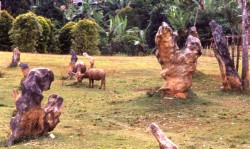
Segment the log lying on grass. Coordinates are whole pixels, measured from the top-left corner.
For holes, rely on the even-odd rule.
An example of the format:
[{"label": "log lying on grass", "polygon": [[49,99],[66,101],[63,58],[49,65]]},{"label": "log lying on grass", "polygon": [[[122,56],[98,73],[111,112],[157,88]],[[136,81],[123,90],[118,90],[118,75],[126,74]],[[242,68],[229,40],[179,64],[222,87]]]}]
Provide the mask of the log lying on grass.
[{"label": "log lying on grass", "polygon": [[176,39],[177,33],[174,33],[167,23],[163,22],[159,28],[155,38],[156,48],[157,46],[156,56],[162,68],[161,74],[164,80],[164,84],[160,89],[164,91],[165,93],[169,94],[173,94],[184,98],[186,97],[185,92],[191,87],[192,83],[192,74],[196,71],[197,59],[201,55],[201,51],[202,47],[200,41],[197,37],[198,37],[195,26],[191,28],[189,36],[188,36],[184,50],[179,50],[179,49],[176,43]]},{"label": "log lying on grass", "polygon": [[27,77],[24,82],[24,86],[22,89],[22,95],[20,96],[17,91],[13,90],[13,96],[16,103],[16,107],[17,113],[14,117],[11,118],[10,127],[11,131],[11,135],[10,135],[6,145],[11,146],[14,141],[20,139],[24,137],[31,137],[43,135],[47,135],[47,133],[53,130],[60,121],[59,118],[61,114],[61,106],[63,102],[63,98],[55,94],[51,94],[49,97],[48,102],[44,108],[41,107],[41,102],[43,98],[42,92],[50,89],[50,86],[54,78],[53,72],[51,70],[44,68],[38,68],[36,69],[32,69]]},{"label": "log lying on grass", "polygon": [[165,134],[161,131],[157,124],[153,123],[151,123],[149,127],[152,133],[156,139],[159,143],[160,149],[178,149],[177,145],[172,142],[172,141],[167,138]]},{"label": "log lying on grass", "polygon": [[222,83],[225,91],[226,90],[241,90],[241,81],[239,76],[236,70],[235,71],[233,60],[231,59],[229,51],[225,37],[224,38],[222,27],[213,20],[209,23],[209,25],[212,31],[212,33],[214,40],[215,43],[213,49],[214,52],[220,68],[222,79]]}]

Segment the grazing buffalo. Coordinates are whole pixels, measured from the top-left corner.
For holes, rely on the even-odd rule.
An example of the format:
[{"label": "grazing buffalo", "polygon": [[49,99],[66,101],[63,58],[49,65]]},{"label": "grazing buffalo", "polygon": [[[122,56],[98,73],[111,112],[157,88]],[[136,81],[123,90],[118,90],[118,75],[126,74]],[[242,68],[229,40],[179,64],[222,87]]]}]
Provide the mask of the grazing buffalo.
[{"label": "grazing buffalo", "polygon": [[101,86],[98,88],[101,89],[103,85],[104,89],[105,89],[106,81],[106,73],[103,69],[99,68],[91,68],[87,70],[87,72],[81,75],[81,79],[86,78],[90,79],[89,80],[89,87],[92,87],[93,89],[94,85],[94,80],[99,80],[97,81],[101,80]]},{"label": "grazing buffalo", "polygon": [[68,79],[71,79],[73,75],[76,75],[76,82],[82,82],[83,77],[82,79],[81,75],[86,72],[86,67],[84,63],[85,62],[80,62],[82,61],[78,62],[71,66],[71,69],[68,74]]}]

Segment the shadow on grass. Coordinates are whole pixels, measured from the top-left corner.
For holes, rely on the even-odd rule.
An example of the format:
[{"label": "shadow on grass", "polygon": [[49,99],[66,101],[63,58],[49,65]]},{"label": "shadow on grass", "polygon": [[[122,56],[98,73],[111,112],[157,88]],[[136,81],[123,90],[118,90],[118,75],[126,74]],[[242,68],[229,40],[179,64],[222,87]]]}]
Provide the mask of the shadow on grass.
[{"label": "shadow on grass", "polygon": [[60,75],[59,80],[68,80],[68,76],[61,76]]},{"label": "shadow on grass", "polygon": [[193,76],[193,79],[200,80],[206,78],[207,78],[207,74],[206,76],[203,72],[199,71],[197,71],[193,74],[192,78]]},{"label": "shadow on grass", "polygon": [[216,90],[215,91],[213,90],[205,91],[205,93],[209,95],[212,98],[229,99],[237,99],[235,98],[242,100],[250,100],[249,95],[250,97],[250,91],[225,91],[221,89]]},{"label": "shadow on grass", "polygon": [[[25,137],[19,138],[19,139],[14,141],[12,145],[12,147],[16,146],[17,145],[24,144],[29,142],[29,144],[33,142],[32,141],[36,140],[40,140],[45,139],[50,137],[42,135],[41,136],[37,136]],[[6,145],[8,138],[5,139],[7,140],[0,140],[0,148],[4,147],[8,147]]]},{"label": "shadow on grass", "polygon": [[170,111],[181,111],[184,109],[189,108],[193,108],[197,106],[208,106],[213,104],[212,102],[206,99],[202,98],[198,96],[190,90],[187,92],[188,96],[186,99],[171,97],[173,96],[167,95],[161,96],[161,94],[159,93],[155,94],[154,96],[145,98],[141,97],[140,97],[135,100],[136,104],[141,105],[139,106],[144,106],[148,107],[148,110],[157,111],[157,112]]},{"label": "shadow on grass", "polygon": [[83,82],[81,83],[77,82],[73,82],[68,84],[65,83],[64,85],[68,87],[77,88],[89,87],[88,86],[88,84]]},{"label": "shadow on grass", "polygon": [[222,80],[220,80],[221,76],[219,75],[214,75],[208,74],[210,75],[204,74],[204,73],[200,71],[197,71],[193,74],[192,78],[193,76],[193,82],[196,83],[203,83],[204,81],[208,81],[212,83],[210,84],[217,83],[219,83],[217,82]]},{"label": "shadow on grass", "polygon": [[89,88],[89,83],[87,82],[78,83],[80,82],[74,82],[67,84],[65,83],[64,85],[68,87],[77,88],[84,88],[95,89],[99,89],[99,85],[100,85],[98,82],[98,81],[94,84],[94,88]]},{"label": "shadow on grass", "polygon": [[0,72],[0,78],[3,78],[5,74],[1,69]]},{"label": "shadow on grass", "polygon": [[196,94],[190,90],[187,92],[188,96],[186,99],[178,98],[172,97],[174,96],[166,95],[162,96],[160,92],[156,92],[152,94],[152,90],[150,96],[149,94],[145,92],[145,95],[132,99],[125,101],[124,100],[120,101],[113,101],[108,104],[119,106],[120,104],[124,107],[135,107],[133,108],[140,107],[135,110],[139,111],[138,110],[142,112],[153,112],[160,113],[168,111],[176,112],[180,112],[187,109],[192,109],[198,106],[209,106],[214,104],[216,104],[204,98],[200,97]]},{"label": "shadow on grass", "polygon": [[0,104],[0,107],[8,107],[8,105],[2,104]]}]

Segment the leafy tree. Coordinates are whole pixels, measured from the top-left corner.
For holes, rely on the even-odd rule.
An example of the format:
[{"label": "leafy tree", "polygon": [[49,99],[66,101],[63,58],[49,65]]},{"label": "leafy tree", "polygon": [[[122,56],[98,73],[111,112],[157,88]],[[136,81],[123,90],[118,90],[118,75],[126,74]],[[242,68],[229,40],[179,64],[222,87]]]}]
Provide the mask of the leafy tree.
[{"label": "leafy tree", "polygon": [[73,46],[76,51],[81,52],[86,52],[90,54],[100,54],[100,50],[99,52],[97,45],[98,46],[100,42],[99,31],[98,32],[99,25],[95,22],[89,19],[82,19],[84,20],[80,20],[75,26],[72,31],[73,42]]},{"label": "leafy tree", "polygon": [[148,9],[146,4],[140,5],[143,7],[141,8],[142,7],[137,7],[133,8],[129,6],[126,7],[120,10],[118,14],[123,17],[127,17],[128,19],[128,28],[137,27],[141,29],[145,29],[147,27],[148,21],[150,18],[150,14],[149,16],[150,11]]},{"label": "leafy tree", "polygon": [[109,16],[113,16],[117,15],[117,14],[119,11],[120,10],[123,8],[124,8],[129,4],[130,0],[107,0],[103,3],[99,5],[102,5],[100,6],[102,9],[104,13],[104,16],[108,18]]},{"label": "leafy tree", "polygon": [[48,52],[51,53],[60,53],[59,42],[58,37],[59,39],[59,32],[55,25],[54,25],[50,19],[46,18],[45,19],[49,26],[51,31],[50,31],[48,44],[47,48],[48,46]]},{"label": "leafy tree", "polygon": [[43,16],[52,20],[53,24],[55,24],[57,28],[61,28],[65,23],[64,15],[62,11],[57,7],[55,6],[53,2],[44,3],[40,5],[39,5],[35,11],[37,15]]},{"label": "leafy tree", "polygon": [[60,53],[63,54],[68,54],[70,52],[70,48],[72,45],[72,32],[71,32],[74,27],[77,24],[74,22],[68,22],[60,31],[59,37],[60,47]]},{"label": "leafy tree", "polygon": [[135,27],[130,29],[129,29],[125,32],[127,32],[127,35],[132,36],[136,37],[134,38],[136,39],[132,41],[135,43],[133,43],[136,47],[138,50],[138,54],[136,55],[140,55],[140,53],[145,55],[149,55],[150,53],[147,43],[146,39],[145,32],[144,30],[140,30],[139,28]]},{"label": "leafy tree", "polygon": [[140,28],[135,27],[134,28],[128,29],[124,35],[120,36],[118,36],[113,40],[112,49],[114,53],[121,53],[126,54],[130,56],[147,55],[149,54],[147,46],[145,43],[146,43],[144,32],[145,31],[138,29]]},{"label": "leafy tree", "polygon": [[30,10],[30,1],[28,0],[1,0],[2,2],[3,7],[1,8],[7,10],[11,15],[15,17],[21,14],[26,13]]},{"label": "leafy tree", "polygon": [[37,44],[37,40],[38,40],[43,31],[42,27],[39,23],[35,14],[34,14],[30,12],[25,14],[20,15],[14,20],[13,25],[9,33],[11,41],[13,42],[13,46],[18,47],[19,47],[20,50],[24,52],[34,52],[36,51],[35,48]]},{"label": "leafy tree", "polygon": [[140,29],[144,30],[148,25],[148,21],[150,18],[150,13],[153,7],[151,4],[151,1],[145,0],[135,0],[131,2],[133,4],[130,4],[124,8],[121,9],[118,13],[119,15],[123,17],[127,16],[128,20],[128,28],[138,27]]},{"label": "leafy tree", "polygon": [[0,32],[0,50],[6,50],[10,51],[11,50],[11,46],[12,44],[9,38],[8,32],[9,32],[12,26],[12,21],[13,23],[14,19],[6,10],[2,10],[4,11],[0,11],[0,29],[1,27]]},{"label": "leafy tree", "polygon": [[112,35],[109,36],[121,35],[125,33],[127,26],[127,17],[123,18],[118,15],[114,16],[116,17],[110,16],[110,34],[114,34]]},{"label": "leafy tree", "polygon": [[42,29],[42,34],[40,34],[40,35],[37,42],[36,51],[39,53],[45,53],[49,51],[47,51],[48,49],[48,42],[50,39],[51,28],[50,27],[47,22],[45,18],[41,16],[38,16],[37,19],[38,23],[41,25]]},{"label": "leafy tree", "polygon": [[115,50],[113,49],[114,45],[113,47],[113,42],[114,38],[118,38],[121,37],[121,36],[126,34],[127,20],[127,18],[123,18],[118,15],[114,16],[110,16],[110,20],[108,36],[108,45],[111,49],[111,55],[114,54]]},{"label": "leafy tree", "polygon": [[171,27],[171,25],[168,20],[164,12],[165,12],[166,7],[164,6],[157,6],[156,8],[155,6],[151,13],[150,18],[149,24],[146,31],[146,39],[149,46],[149,48],[154,48],[155,46],[155,36],[158,30],[158,29],[162,24],[162,22],[167,22]]}]

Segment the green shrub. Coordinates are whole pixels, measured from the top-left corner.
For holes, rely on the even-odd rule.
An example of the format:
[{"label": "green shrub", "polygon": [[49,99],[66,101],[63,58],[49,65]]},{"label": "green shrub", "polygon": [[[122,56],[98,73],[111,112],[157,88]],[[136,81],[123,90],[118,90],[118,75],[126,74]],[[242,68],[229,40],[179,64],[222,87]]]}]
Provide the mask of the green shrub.
[{"label": "green shrub", "polygon": [[38,16],[37,19],[39,23],[42,27],[42,31],[43,30],[39,37],[37,42],[36,51],[39,53],[47,53],[48,46],[48,42],[50,39],[51,28],[50,27],[47,22],[45,18],[41,16]]},{"label": "green shrub", "polygon": [[54,2],[51,2],[41,5],[40,4],[36,10],[36,14],[40,16],[43,16],[52,20],[52,21],[55,25],[57,28],[61,28],[65,23],[65,21],[63,11],[62,11],[56,7],[53,3]]},{"label": "green shrub", "polygon": [[9,33],[11,41],[13,42],[13,46],[15,47],[19,47],[20,50],[24,52],[35,52],[35,48],[40,35],[42,35],[43,31],[42,27],[39,23],[35,14],[34,14],[30,12],[25,14],[20,15],[14,20],[13,25]]},{"label": "green shrub", "polygon": [[50,53],[60,53],[59,42],[59,30],[57,29],[55,24],[53,23],[52,22],[50,19],[46,18],[45,19],[49,26],[51,31],[50,31],[48,44],[47,49],[48,49],[47,52]]},{"label": "green shrub", "polygon": [[2,2],[2,9],[4,9],[8,11],[13,17],[16,17],[21,14],[27,13],[30,9],[30,0],[1,0]]},{"label": "green shrub", "polygon": [[60,49],[60,53],[63,54],[68,54],[72,45],[72,34],[71,32],[73,28],[76,24],[75,22],[68,22],[65,26],[61,28],[59,36]]},{"label": "green shrub", "polygon": [[72,31],[73,45],[73,47],[76,51],[81,52],[86,52],[92,55],[99,55],[100,53],[100,52],[97,46],[98,46],[100,42],[99,31],[98,32],[99,25],[95,22],[88,19],[82,19],[84,20],[80,20],[74,27]]},{"label": "green shrub", "polygon": [[131,35],[128,34],[123,36],[117,37],[113,40],[112,48],[111,46],[113,52],[116,54],[125,54],[131,56],[139,56],[146,55],[146,54],[142,46],[138,45],[136,45],[135,41],[139,41],[140,40],[139,37],[138,37]]},{"label": "green shrub", "polygon": [[123,17],[127,16],[128,20],[127,26],[128,28],[137,27],[141,29],[145,29],[146,28],[148,24],[148,20],[150,19],[150,15],[149,14],[151,10],[150,11],[150,7],[148,3],[137,2],[136,7],[133,8],[129,6],[127,6],[119,11],[118,14]]},{"label": "green shrub", "polygon": [[12,26],[12,23],[14,19],[6,10],[4,10],[0,12],[0,50],[9,51],[11,51],[11,46],[12,44],[9,37],[8,33],[10,30]]},{"label": "green shrub", "polygon": [[159,7],[157,8],[156,8],[152,11],[150,19],[150,22],[147,28],[146,35],[146,39],[148,44],[150,48],[154,48],[155,46],[155,36],[158,30],[158,29],[162,24],[162,22],[167,22],[171,27],[171,25],[167,19],[167,18],[164,12],[167,9],[164,7]]}]

